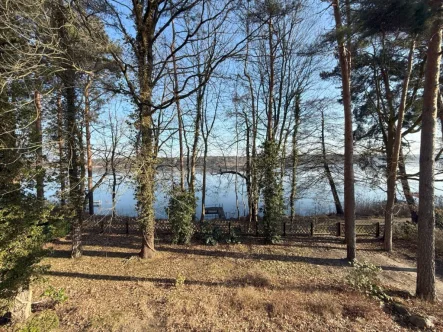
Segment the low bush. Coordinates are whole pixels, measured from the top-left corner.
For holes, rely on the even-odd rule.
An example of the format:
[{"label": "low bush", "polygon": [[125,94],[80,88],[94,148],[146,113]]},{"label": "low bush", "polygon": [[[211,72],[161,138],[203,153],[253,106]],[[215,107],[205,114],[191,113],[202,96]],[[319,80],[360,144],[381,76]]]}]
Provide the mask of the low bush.
[{"label": "low bush", "polygon": [[50,299],[55,303],[61,303],[65,302],[68,298],[68,297],[65,293],[65,292],[64,288],[56,289],[55,287],[51,286],[50,286],[43,292],[42,296]]},{"label": "low bush", "polygon": [[[407,241],[414,244],[417,244],[418,238],[418,225],[414,223],[410,222],[406,222],[404,223],[398,223],[394,224],[393,231],[393,237],[394,239]],[[435,244],[436,252],[443,255],[443,229],[436,227],[435,232]],[[437,215],[436,217],[436,223],[437,221]]]},{"label": "low bush", "polygon": [[213,246],[219,243],[236,244],[240,243],[239,239],[241,231],[240,227],[231,227],[230,232],[225,232],[220,226],[214,225],[209,222],[203,222],[200,227],[201,231],[201,238],[204,244]]},{"label": "low bush", "polygon": [[56,313],[50,310],[46,310],[35,316],[31,318],[32,319],[19,329],[19,332],[47,332],[55,330],[59,327],[59,319]]},{"label": "low bush", "polygon": [[350,273],[346,276],[346,280],[351,287],[367,295],[378,299],[382,301],[390,301],[390,297],[386,294],[380,284],[378,276],[382,269],[370,263],[366,262],[360,262],[355,260],[351,263],[353,267]]}]

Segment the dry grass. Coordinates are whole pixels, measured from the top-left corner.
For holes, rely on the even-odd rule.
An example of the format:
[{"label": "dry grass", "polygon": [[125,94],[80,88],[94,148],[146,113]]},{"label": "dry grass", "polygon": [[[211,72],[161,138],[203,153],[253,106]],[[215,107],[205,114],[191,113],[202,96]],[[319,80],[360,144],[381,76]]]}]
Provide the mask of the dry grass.
[{"label": "dry grass", "polygon": [[[107,236],[89,233],[85,239],[85,256],[78,260],[69,259],[70,244],[66,238],[50,245],[55,249],[52,256],[42,262],[52,266],[45,282],[34,285],[35,294],[41,294],[48,285],[64,289],[69,299],[53,308],[59,317],[60,325],[59,331],[291,331],[401,331],[406,329],[395,322],[390,314],[382,310],[379,303],[349,289],[344,282],[344,276],[347,272],[347,263],[343,260],[344,248],[340,240],[323,238],[313,239],[292,239],[281,245],[269,246],[252,243],[211,247],[198,245],[188,246],[179,246],[157,243],[158,254],[153,260],[143,261],[135,257],[138,250],[140,238],[133,236]],[[432,311],[437,307],[413,303],[421,310]]]}]

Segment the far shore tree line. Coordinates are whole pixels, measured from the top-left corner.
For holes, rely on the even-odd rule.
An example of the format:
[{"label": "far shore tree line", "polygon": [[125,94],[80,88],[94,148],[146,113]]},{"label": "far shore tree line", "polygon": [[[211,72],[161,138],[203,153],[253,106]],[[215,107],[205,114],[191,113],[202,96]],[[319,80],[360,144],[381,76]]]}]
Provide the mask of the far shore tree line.
[{"label": "far shore tree line", "polygon": [[[384,247],[386,251],[393,251],[392,234],[397,187],[403,192],[413,222],[418,222],[417,296],[430,301],[436,300],[434,231],[435,223],[435,166],[441,155],[436,140],[437,120],[443,121],[443,101],[440,85],[443,1],[393,0],[253,0],[136,0],[124,2],[111,0],[16,0],[0,2],[0,299],[6,303],[28,287],[34,278],[44,267],[38,264],[44,255],[43,244],[56,235],[63,223],[69,222],[73,258],[82,257],[82,234],[86,213],[94,214],[94,190],[109,182],[112,194],[112,219],[116,216],[117,188],[129,175],[135,180],[138,219],[142,236],[140,257],[147,260],[155,255],[155,193],[158,168],[171,167],[169,210],[176,243],[188,243],[197,213],[205,220],[208,160],[224,151],[236,162],[217,165],[219,175],[230,174],[246,185],[249,222],[263,224],[266,243],[278,242],[280,222],[287,205],[291,221],[297,216],[296,201],[302,186],[300,169],[315,175],[302,180],[313,184],[322,181],[329,187],[336,214],[344,217],[348,261],[356,259],[354,164],[359,165],[373,181],[383,185],[386,192]],[[411,148],[410,136],[420,132],[420,172],[408,174],[405,161]],[[418,178],[420,199],[416,205],[409,180]],[[47,200],[48,183],[57,188],[58,202]],[[201,211],[196,211],[196,193],[201,190]],[[196,180],[199,163],[203,169],[201,187]],[[263,218],[258,218],[260,201],[263,205]],[[95,160],[99,160],[101,168],[94,173]]]}]

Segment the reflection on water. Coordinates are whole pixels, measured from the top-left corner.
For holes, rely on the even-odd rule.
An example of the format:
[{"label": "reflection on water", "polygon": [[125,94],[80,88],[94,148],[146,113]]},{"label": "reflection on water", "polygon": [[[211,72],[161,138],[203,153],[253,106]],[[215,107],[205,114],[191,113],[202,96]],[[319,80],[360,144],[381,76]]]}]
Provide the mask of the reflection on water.
[{"label": "reflection on water", "polygon": [[[238,216],[246,216],[248,212],[248,204],[246,192],[246,185],[243,178],[232,175],[207,174],[206,207],[214,206],[223,207],[227,218],[234,218]],[[296,213],[300,215],[309,215],[335,213],[335,209],[330,189],[325,182],[304,190],[299,189],[296,205]],[[137,216],[134,182],[129,179],[121,182],[117,189],[117,200],[116,209],[118,215]],[[167,218],[166,209],[168,203],[168,193],[171,189],[173,180],[178,184],[178,174],[160,173],[157,183],[155,207],[156,218]],[[372,187],[365,182],[358,181],[355,186],[356,202],[365,202],[382,201],[386,200],[386,193],[381,189]],[[112,207],[111,195],[112,189],[110,176],[94,192],[94,201],[100,201],[101,205],[94,208],[97,214],[109,214]],[[197,194],[197,218],[201,213],[201,188],[202,174],[197,174],[196,182]],[[49,198],[56,199],[55,194],[58,188],[47,186],[46,191]],[[289,181],[285,181],[285,197],[287,206],[289,207],[288,197],[289,193]],[[436,182],[436,195],[440,195],[443,188],[443,182]],[[418,181],[410,181],[412,191],[418,191]],[[411,173],[418,171],[418,164],[408,165]],[[343,204],[342,184],[336,183]],[[359,174],[356,166],[356,178],[367,179],[367,175]],[[404,200],[400,185],[397,192],[399,200]],[[301,183],[303,180],[303,173],[299,177]],[[382,183],[381,188],[386,187]]]},{"label": "reflection on water", "polygon": [[[236,184],[234,175],[217,175],[207,174],[206,207],[214,206],[223,207],[227,218],[242,216],[246,216],[248,213],[246,187],[244,180],[238,176]],[[305,215],[326,214],[335,212],[335,208],[330,190],[327,185],[318,185],[315,187],[298,193],[299,197],[296,202],[296,213],[300,215]],[[135,193],[135,186],[132,180],[123,181],[118,187],[116,209],[118,215],[133,216],[137,216]],[[163,179],[159,179],[157,185],[155,207],[156,218],[167,218],[166,209],[168,202],[168,194],[172,185],[171,174],[167,175],[163,174]],[[95,207],[96,214],[106,214],[110,213],[112,206],[111,195],[112,189],[111,184],[111,176],[99,187],[94,191],[94,201],[100,201],[102,205]],[[380,201],[385,200],[386,194],[380,189],[372,188],[368,185],[357,183],[355,189],[357,202],[366,201]],[[197,218],[201,213],[201,191],[198,191]],[[48,196],[54,198],[57,188],[49,188],[47,190]],[[196,188],[201,189],[201,182],[202,178],[201,174],[197,174]],[[417,182],[411,182],[411,187],[416,191]],[[289,194],[289,190],[285,190],[285,198],[287,201]],[[341,192],[341,199],[343,205],[343,193]],[[287,184],[285,189],[290,189]],[[399,199],[403,199],[399,193]],[[340,188],[339,183],[336,187]],[[289,202],[285,203],[289,206]],[[175,179],[176,183],[179,181]]]}]

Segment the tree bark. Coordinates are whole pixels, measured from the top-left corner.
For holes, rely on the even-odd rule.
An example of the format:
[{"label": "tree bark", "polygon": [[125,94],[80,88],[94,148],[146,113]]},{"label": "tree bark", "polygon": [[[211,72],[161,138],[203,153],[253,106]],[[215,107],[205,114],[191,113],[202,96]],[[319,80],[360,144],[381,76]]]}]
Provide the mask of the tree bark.
[{"label": "tree bark", "polygon": [[13,323],[20,323],[24,322],[28,319],[31,314],[32,294],[32,289],[21,289],[15,298],[11,310],[11,319]]},{"label": "tree bark", "polygon": [[267,140],[272,142],[273,138],[273,109],[274,87],[274,74],[275,58],[273,50],[274,49],[273,44],[273,30],[272,17],[269,17],[268,26],[268,32],[269,54],[269,87],[267,117]]},{"label": "tree bark", "polygon": [[392,149],[392,153],[390,156],[390,163],[388,163],[387,195],[387,199],[385,213],[384,244],[384,249],[389,252],[392,251],[392,233],[393,215],[395,200],[395,193],[397,178],[397,170],[402,137],[402,132],[404,115],[406,104],[410,77],[412,72],[413,58],[415,47],[415,40],[412,40],[409,52],[407,70],[403,82],[401,98],[398,113],[397,126],[395,130],[395,134]]},{"label": "tree bark", "polygon": [[344,173],[344,199],[345,235],[347,247],[347,259],[350,261],[354,260],[356,256],[355,212],[354,174],[353,163],[353,135],[352,118],[351,95],[351,78],[350,74],[351,68],[351,56],[350,49],[346,49],[342,32],[343,28],[340,11],[339,0],[332,0],[332,4],[334,12],[334,16],[336,27],[336,33],[339,55],[339,60],[341,72],[342,90],[343,103],[344,107],[345,125],[345,140]]},{"label": "tree bark", "polygon": [[83,213],[83,196],[81,182],[79,175],[80,163],[78,152],[80,146],[79,141],[76,115],[77,117],[77,109],[75,104],[76,100],[74,84],[75,80],[75,73],[71,70],[67,75],[65,86],[67,109],[67,134],[68,152],[69,196],[69,202],[70,208],[73,214],[72,229],[72,247],[71,258],[78,258],[82,256],[82,235]]},{"label": "tree bark", "polygon": [[321,134],[322,154],[323,164],[326,176],[328,180],[331,190],[333,197],[337,215],[343,215],[344,213],[338,193],[336,187],[333,177],[328,164],[327,159],[325,140],[325,134],[324,113],[322,109],[321,114],[322,119],[321,122]]},{"label": "tree bark", "polygon": [[435,278],[435,237],[434,230],[435,226],[434,177],[434,168],[435,164],[434,157],[437,107],[437,100],[439,84],[441,54],[442,32],[442,22],[441,13],[442,1],[432,1],[434,14],[437,16],[432,25],[428,45],[423,94],[422,127],[421,133],[420,158],[419,199],[418,245],[417,256],[417,283],[416,296],[428,301],[436,301]]},{"label": "tree bark", "polygon": [[171,48],[173,67],[174,88],[175,104],[176,102],[178,124],[179,146],[179,163],[180,183],[180,187],[183,192],[185,189],[184,163],[184,158],[183,135],[183,117],[180,103],[180,99],[178,97],[179,91],[178,93],[179,86],[178,77],[176,56],[174,51],[175,49],[175,28],[174,21],[171,22],[172,32],[172,36],[173,40],[172,41]]},{"label": "tree bark", "polygon": [[37,89],[34,93],[34,101],[37,115],[35,123],[36,137],[35,143],[36,145],[36,186],[37,198],[41,203],[44,199],[44,186],[45,172],[43,166],[43,144],[42,121],[42,113],[41,94]]},{"label": "tree bark", "polygon": [[297,178],[298,154],[298,144],[297,146],[298,141],[297,139],[299,123],[300,123],[300,95],[297,95],[295,100],[294,111],[294,126],[292,132],[292,154],[291,158],[292,158],[291,180],[290,203],[290,214],[291,222],[295,221],[295,203],[297,192]]},{"label": "tree bark", "polygon": [[202,112],[205,90],[204,86],[197,90],[196,115],[194,126],[194,134],[192,148],[190,164],[190,182],[189,191],[195,194],[196,168],[197,156],[198,150],[198,146],[200,134],[200,129],[202,118]]},{"label": "tree bark", "polygon": [[63,126],[64,128],[63,121],[63,114],[62,97],[60,93],[57,97],[57,125],[58,147],[59,161],[58,165],[59,171],[60,193],[60,202],[61,206],[66,206],[66,201],[65,197],[66,193],[66,187],[65,164],[64,149]]},{"label": "tree bark", "polygon": [[404,157],[403,150],[400,146],[400,151],[398,163],[398,169],[403,191],[411,216],[411,221],[417,224],[418,220],[417,204],[412,194],[407,177],[406,167]]},{"label": "tree bark", "polygon": [[135,22],[137,47],[136,52],[136,56],[138,64],[138,82],[139,86],[138,103],[140,134],[139,166],[140,168],[138,179],[139,186],[137,195],[139,210],[138,220],[141,226],[142,236],[142,245],[140,253],[142,259],[152,258],[155,254],[154,240],[155,234],[155,215],[154,211],[155,191],[155,173],[156,151],[154,143],[155,136],[152,115],[155,110],[152,109],[152,100],[154,55],[153,48],[156,23],[155,15],[158,10],[159,2],[155,0],[150,2],[146,9],[142,6],[134,5],[133,12]]},{"label": "tree bark", "polygon": [[88,75],[87,83],[84,89],[84,96],[85,102],[84,117],[85,127],[86,141],[87,163],[88,192],[89,214],[94,216],[94,210],[93,187],[93,178],[92,157],[91,136],[90,123],[91,119],[90,108],[90,100],[89,95],[92,82],[92,78]]}]

